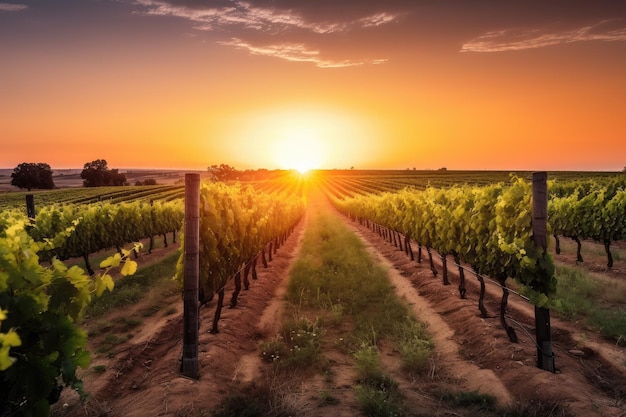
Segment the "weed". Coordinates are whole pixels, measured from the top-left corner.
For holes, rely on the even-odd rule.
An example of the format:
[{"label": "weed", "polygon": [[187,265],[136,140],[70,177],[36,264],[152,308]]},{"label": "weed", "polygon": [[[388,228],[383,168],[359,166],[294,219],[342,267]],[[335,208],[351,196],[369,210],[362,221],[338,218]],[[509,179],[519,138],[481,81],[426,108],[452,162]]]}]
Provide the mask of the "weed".
[{"label": "weed", "polygon": [[170,307],[162,314],[165,316],[166,316],[174,314],[178,311],[175,307]]},{"label": "weed", "polygon": [[284,417],[296,414],[287,410],[281,410],[273,393],[268,384],[264,386],[259,386],[251,385],[246,387],[239,393],[231,394],[224,399],[213,412],[213,417],[262,417],[267,416]]},{"label": "weed", "polygon": [[422,372],[426,368],[434,346],[430,338],[426,332],[426,326],[406,316],[404,321],[396,322],[395,331],[395,336],[397,343],[403,362],[404,370],[410,373],[417,373]]},{"label": "weed", "polygon": [[367,380],[379,378],[381,374],[380,367],[380,361],[379,352],[376,346],[363,343],[360,349],[354,353],[355,362],[358,378],[361,380]]},{"label": "weed", "polygon": [[106,335],[102,341],[100,346],[96,350],[96,352],[101,353],[109,353],[116,346],[128,340],[132,336],[128,335],[125,337],[119,337],[118,335],[110,333]]},{"label": "weed", "polygon": [[596,308],[591,314],[588,320],[591,325],[599,329],[604,337],[612,339],[620,346],[626,346],[626,310],[623,309],[611,310],[603,308]]},{"label": "weed", "polygon": [[214,411],[213,416],[216,417],[260,417],[265,415],[264,406],[256,401],[238,395],[234,395],[226,398],[222,403],[219,408]]},{"label": "weed", "polygon": [[113,327],[113,323],[111,321],[104,319],[100,320],[97,320],[89,330],[88,333],[88,337],[94,337],[100,334],[105,331],[109,330]]},{"label": "weed", "polygon": [[273,362],[280,361],[281,367],[285,369],[297,369],[310,367],[320,363],[321,355],[321,344],[322,330],[318,322],[313,322],[305,318],[291,320],[284,324],[281,330],[281,336],[275,341],[262,345],[263,352],[262,357],[265,362]]},{"label": "weed", "polygon": [[142,320],[130,317],[123,317],[117,320],[117,321],[120,325],[120,331],[122,332],[126,332],[142,324]]},{"label": "weed", "polygon": [[340,403],[340,400],[336,398],[336,397],[324,390],[320,392],[319,397],[320,401],[319,406],[321,407],[329,405],[336,405]]},{"label": "weed", "polygon": [[496,398],[489,394],[483,394],[476,391],[472,391],[448,392],[447,391],[439,393],[439,400],[451,406],[456,407],[471,408],[477,410],[490,410],[494,409],[496,402]]},{"label": "weed", "polygon": [[405,415],[400,403],[397,392],[380,390],[367,385],[358,385],[355,389],[357,399],[360,404],[365,415],[371,417],[395,417]]},{"label": "weed", "polygon": [[106,370],[106,366],[104,365],[96,365],[92,367],[92,369],[95,373],[100,374],[104,373]]},{"label": "weed", "polygon": [[546,416],[555,417],[572,417],[572,414],[556,400],[550,400],[534,399],[532,400],[520,402],[506,408],[497,410],[497,415],[509,417],[542,417]]},{"label": "weed", "polygon": [[141,314],[144,317],[148,317],[152,316],[157,313],[160,309],[160,306],[155,304],[153,304],[142,311]]},{"label": "weed", "polygon": [[260,347],[262,352],[261,355],[262,360],[267,363],[272,363],[286,357],[288,353],[288,348],[284,342],[280,338],[273,341],[267,342],[263,342]]}]

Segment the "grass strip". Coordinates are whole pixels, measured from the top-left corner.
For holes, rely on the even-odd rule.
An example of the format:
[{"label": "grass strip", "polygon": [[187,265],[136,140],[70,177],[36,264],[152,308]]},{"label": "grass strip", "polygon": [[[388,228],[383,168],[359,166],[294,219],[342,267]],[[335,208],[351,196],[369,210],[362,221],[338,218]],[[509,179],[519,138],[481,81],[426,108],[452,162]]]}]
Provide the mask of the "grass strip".
[{"label": "grass strip", "polygon": [[388,343],[401,353],[405,372],[416,374],[426,369],[433,345],[427,334],[425,326],[413,319],[408,308],[397,296],[384,268],[370,256],[360,239],[335,216],[323,212],[312,216],[304,237],[300,255],[292,266],[286,297],[287,304],[286,315],[292,318],[285,322],[279,339],[266,346],[264,359],[280,362],[279,366],[289,370],[319,366],[326,374],[330,365],[324,360],[322,347],[327,343],[338,347],[353,357],[357,376],[355,395],[366,415],[387,416],[404,414],[401,394],[395,381],[383,372],[380,362],[380,345]]}]

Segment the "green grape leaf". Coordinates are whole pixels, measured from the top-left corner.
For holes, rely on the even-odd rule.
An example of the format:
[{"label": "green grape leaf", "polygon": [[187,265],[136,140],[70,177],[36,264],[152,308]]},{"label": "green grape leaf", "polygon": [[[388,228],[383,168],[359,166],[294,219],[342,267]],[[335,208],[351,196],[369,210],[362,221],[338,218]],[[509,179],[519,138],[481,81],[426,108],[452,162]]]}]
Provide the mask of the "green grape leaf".
[{"label": "green grape leaf", "polygon": [[137,270],[137,262],[127,259],[124,263],[124,265],[120,271],[123,276],[134,275]]},{"label": "green grape leaf", "polygon": [[107,258],[100,263],[100,268],[114,268],[120,265],[122,260],[121,254],[117,253],[116,254]]},{"label": "green grape leaf", "polygon": [[107,288],[110,292],[113,288],[114,284],[112,277],[107,274],[105,274],[96,278],[95,283],[95,293],[97,297],[100,297],[104,292]]}]

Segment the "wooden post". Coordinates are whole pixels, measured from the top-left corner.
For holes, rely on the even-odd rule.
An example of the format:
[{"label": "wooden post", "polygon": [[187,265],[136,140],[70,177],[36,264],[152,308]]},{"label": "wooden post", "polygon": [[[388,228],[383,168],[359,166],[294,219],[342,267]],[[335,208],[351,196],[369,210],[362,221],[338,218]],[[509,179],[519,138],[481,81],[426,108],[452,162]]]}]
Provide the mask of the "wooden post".
[{"label": "wooden post", "polygon": [[199,315],[199,218],[200,206],[199,202],[200,174],[185,174],[185,209],[184,232],[184,300],[183,327],[183,355],[181,367],[183,375],[195,379],[199,379],[198,361]]},{"label": "wooden post", "polygon": [[25,197],[26,201],[27,217],[30,219],[34,219],[36,216],[34,201],[34,197],[33,194],[27,194]]},{"label": "wooden post", "polygon": [[[548,205],[547,194],[547,172],[534,172],[533,177],[533,233],[535,245],[541,247],[545,253],[547,250],[547,209]],[[550,323],[550,313],[549,309],[535,306],[535,319],[537,351],[537,367],[551,372],[555,372],[554,357],[552,347]]]}]

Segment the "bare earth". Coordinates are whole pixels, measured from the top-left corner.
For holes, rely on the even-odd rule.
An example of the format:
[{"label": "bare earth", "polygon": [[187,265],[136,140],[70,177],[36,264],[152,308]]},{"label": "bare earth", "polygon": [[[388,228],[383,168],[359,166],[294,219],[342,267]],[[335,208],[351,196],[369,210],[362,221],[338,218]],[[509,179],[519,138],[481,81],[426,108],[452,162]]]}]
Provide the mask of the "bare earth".
[{"label": "bare earth", "polygon": [[[345,220],[364,241],[370,253],[389,268],[389,276],[399,295],[406,300],[419,320],[427,323],[436,347],[429,371],[420,378],[409,378],[401,373],[396,353],[383,345],[383,366],[398,382],[406,403],[415,415],[446,416],[471,416],[463,409],[450,409],[439,403],[433,392],[439,390],[478,391],[496,396],[500,405],[541,400],[557,400],[568,409],[570,416],[626,416],[626,357],[623,349],[603,340],[594,332],[575,324],[553,319],[552,328],[558,374],[541,371],[535,365],[534,308],[514,295],[509,298],[508,319],[517,332],[519,343],[511,343],[499,322],[500,289],[488,284],[485,304],[490,314],[489,318],[481,318],[477,306],[479,282],[472,276],[467,277],[467,299],[459,299],[457,273],[450,267],[450,286],[442,285],[441,276],[433,277],[426,258],[419,264],[369,230]],[[89,416],[179,416],[210,415],[199,410],[213,410],[227,395],[238,392],[261,378],[272,378],[271,366],[260,361],[259,343],[274,338],[279,327],[289,267],[297,255],[307,221],[306,217],[274,256],[267,269],[259,265],[257,282],[252,280],[249,291],[242,291],[236,308],[223,310],[218,334],[210,334],[214,310],[214,301],[201,309],[200,350],[200,380],[184,378],[179,372],[182,347],[182,301],[180,295],[174,293],[156,314],[145,318],[129,339],[108,353],[93,353],[92,368],[84,373],[85,386],[92,398],[82,406],[72,392],[64,392],[60,403],[55,405],[52,415]],[[293,375],[283,380],[275,379],[274,384],[285,385],[283,401],[292,403],[299,416],[361,416],[354,399],[353,387],[356,383],[349,358],[334,349],[323,350],[333,361],[332,387],[318,375]],[[112,312],[108,320],[113,322],[120,317],[136,317],[150,302],[146,300],[123,311]],[[340,403],[321,407],[319,399],[321,390],[330,390]],[[96,352],[102,338],[90,338],[90,351]],[[309,203],[309,211],[326,206],[324,201]],[[99,374],[92,369],[100,364],[105,370]],[[226,305],[231,296],[227,290]],[[87,322],[87,328],[96,324]]]}]

